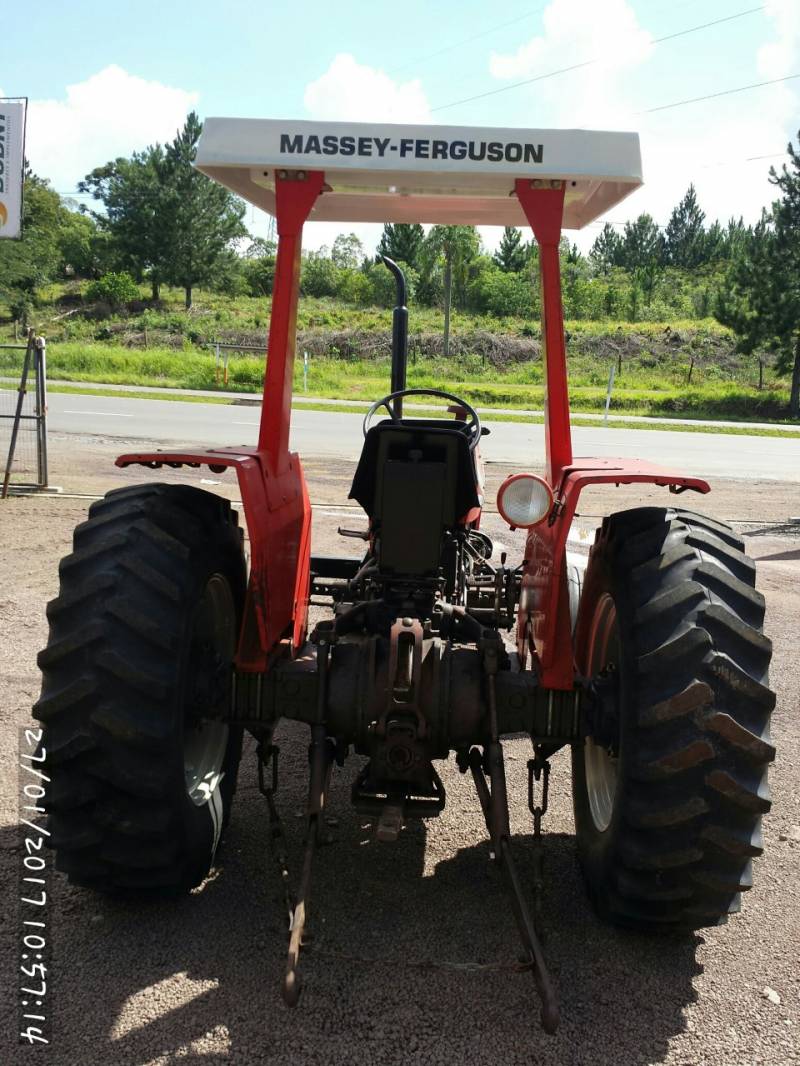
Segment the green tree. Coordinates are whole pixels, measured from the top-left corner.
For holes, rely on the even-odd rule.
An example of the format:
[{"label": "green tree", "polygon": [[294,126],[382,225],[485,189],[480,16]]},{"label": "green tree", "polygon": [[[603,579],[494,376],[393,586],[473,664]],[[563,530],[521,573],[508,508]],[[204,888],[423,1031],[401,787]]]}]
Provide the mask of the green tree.
[{"label": "green tree", "polygon": [[645,304],[650,305],[655,287],[664,265],[664,240],[657,225],[649,214],[643,213],[633,221],[625,224],[620,251],[620,259],[623,266],[632,276],[633,286],[644,296]]},{"label": "green tree", "polygon": [[704,260],[708,263],[717,263],[727,258],[727,252],[726,231],[719,221],[715,220],[705,234]]},{"label": "green tree", "polygon": [[111,258],[118,269],[128,271],[139,279],[146,277],[151,285],[153,300],[160,298],[160,287],[167,279],[168,270],[167,213],[163,187],[165,160],[163,148],[157,144],[132,155],[129,159],[119,158],[96,168],[79,183],[79,190],[91,193],[94,199],[102,203],[105,210],[91,213],[100,231],[106,234],[111,244]]},{"label": "green tree", "polygon": [[190,112],[183,128],[166,148],[159,176],[161,199],[159,213],[163,219],[165,244],[165,280],[184,289],[186,309],[191,308],[193,287],[212,281],[216,271],[230,253],[235,242],[248,234],[243,222],[245,204],[221,185],[208,178],[193,166],[202,126],[196,113]]},{"label": "green tree", "polygon": [[783,197],[774,203],[770,211],[764,211],[761,220],[743,244],[742,250],[733,263],[718,294],[714,311],[716,318],[735,332],[739,349],[747,354],[765,350],[776,353],[779,372],[791,372],[790,411],[791,418],[800,418],[800,157],[791,144],[788,148],[790,162],[778,173],[771,168],[770,179],[780,190]]},{"label": "green tree", "polygon": [[724,232],[724,259],[733,260],[742,253],[747,241],[752,233],[752,229],[744,224],[742,216],[738,219],[730,218]]},{"label": "green tree", "polygon": [[525,269],[529,260],[529,254],[521,230],[515,227],[505,227],[500,244],[493,256],[494,263],[504,272],[517,273]]},{"label": "green tree", "polygon": [[399,224],[385,224],[377,250],[380,255],[385,255],[394,260],[412,266],[416,269],[420,269],[421,263],[421,255],[425,238],[423,226],[419,224]]},{"label": "green tree", "polygon": [[245,254],[244,263],[244,273],[251,296],[270,296],[273,290],[276,262],[276,243],[262,238],[254,238]]},{"label": "green tree", "polygon": [[561,267],[564,310],[565,317],[572,319],[581,319],[590,317],[590,311],[593,283],[589,277],[589,266],[586,260],[579,252],[574,244],[563,258]]},{"label": "green tree", "polygon": [[23,231],[21,240],[0,240],[0,291],[9,304],[14,318],[22,321],[25,326],[35,300],[37,289],[58,276],[62,262],[59,239],[61,226],[67,213],[58,194],[50,187],[49,182],[28,171],[25,175],[23,209]]},{"label": "green tree", "polygon": [[107,234],[100,232],[94,219],[87,214],[73,209],[69,202],[61,202],[65,208],[59,230],[59,244],[62,274],[87,278],[95,278],[108,271],[111,261]]},{"label": "green tree", "polygon": [[730,327],[736,335],[738,350],[749,355],[761,349],[766,350],[772,346],[772,331],[771,322],[776,295],[772,273],[775,253],[771,214],[765,211],[726,274],[715,299],[714,315],[721,323]]},{"label": "green tree", "polygon": [[589,254],[590,259],[595,265],[599,272],[605,275],[609,274],[614,268],[622,265],[622,238],[610,223],[606,223],[593,244]]},{"label": "green tree", "polygon": [[316,251],[305,254],[302,261],[300,289],[303,295],[318,297],[327,297],[334,296],[340,283],[340,276],[341,272],[327,253],[327,249],[323,247]]},{"label": "green tree", "polygon": [[800,154],[791,143],[787,147],[790,163],[783,165],[780,173],[770,168],[770,181],[782,192],[782,197],[773,205],[775,286],[778,291],[774,300],[773,325],[775,348],[779,354],[779,368],[792,371],[790,402],[791,418],[800,418]]},{"label": "green tree", "polygon": [[659,228],[650,215],[643,212],[632,222],[626,222],[621,240],[620,263],[626,270],[632,271],[655,262],[661,264],[664,252],[664,242]]},{"label": "green tree", "polygon": [[702,264],[706,259],[706,236],[704,226],[705,215],[698,205],[695,187],[691,183],[684,197],[673,211],[666,228],[666,256],[669,263],[679,268],[691,270]]},{"label": "green tree", "polygon": [[168,283],[184,287],[187,309],[192,306],[192,290],[196,285],[212,281],[217,270],[222,268],[234,242],[247,234],[242,221],[245,210],[244,204],[224,187],[206,177],[193,166],[202,125],[193,111],[170,145],[152,145],[128,159],[120,158],[95,169],[79,185],[80,191],[87,191],[104,204],[104,212],[94,213],[94,219],[112,236],[119,267],[130,271],[137,277],[148,276],[154,299],[158,299],[161,284]]},{"label": "green tree", "polygon": [[336,266],[344,269],[353,270],[357,269],[364,257],[364,251],[362,243],[354,232],[349,234],[338,234],[333,243],[331,257]]},{"label": "green tree", "polygon": [[430,269],[440,258],[444,265],[444,354],[446,358],[449,354],[451,306],[454,290],[459,304],[463,307],[466,297],[466,289],[469,273],[469,265],[480,253],[480,238],[475,227],[435,225],[427,235],[424,248],[424,257]]}]

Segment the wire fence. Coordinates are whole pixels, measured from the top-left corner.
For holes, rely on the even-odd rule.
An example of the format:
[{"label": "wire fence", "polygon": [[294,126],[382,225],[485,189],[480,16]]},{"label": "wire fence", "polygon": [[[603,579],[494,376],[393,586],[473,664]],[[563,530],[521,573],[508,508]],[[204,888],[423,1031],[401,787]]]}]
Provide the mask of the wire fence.
[{"label": "wire fence", "polygon": [[215,381],[218,386],[221,381],[223,385],[228,385],[228,367],[229,355],[230,351],[247,353],[256,352],[263,355],[267,352],[266,345],[253,345],[224,343],[217,340],[205,343],[205,347],[212,348],[215,353]]}]

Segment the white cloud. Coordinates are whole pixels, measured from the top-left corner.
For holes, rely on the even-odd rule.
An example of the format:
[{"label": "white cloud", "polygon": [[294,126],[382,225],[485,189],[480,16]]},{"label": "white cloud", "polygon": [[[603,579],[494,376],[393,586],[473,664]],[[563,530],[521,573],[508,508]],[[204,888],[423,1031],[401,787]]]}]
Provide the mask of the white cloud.
[{"label": "white cloud", "polygon": [[305,107],[312,118],[322,120],[389,122],[410,123],[430,121],[429,105],[419,80],[415,79],[404,83],[397,82],[381,70],[358,63],[351,54],[338,53],[326,72],[306,87],[304,98]]},{"label": "white cloud", "polygon": [[542,15],[543,33],[534,37],[511,54],[492,53],[489,62],[490,73],[499,80],[525,80],[575,65],[591,62],[587,67],[533,83],[530,90],[540,101],[543,97],[555,114],[558,125],[607,126],[615,123],[616,117],[629,110],[629,104],[622,90],[623,77],[647,61],[652,50],[652,35],[640,26],[635,12],[627,0],[552,0]]},{"label": "white cloud", "polygon": [[26,153],[35,172],[50,179],[56,190],[71,190],[91,169],[119,156],[126,156],[156,141],[170,140],[182,125],[188,112],[196,105],[198,94],[134,76],[112,64],[80,83],[68,86],[65,98],[60,100],[30,100],[27,124]]},{"label": "white cloud", "polygon": [[[397,82],[381,70],[358,62],[351,54],[338,53],[321,76],[307,85],[304,95],[304,104],[311,118],[324,121],[423,123],[432,122],[428,101],[419,80]],[[362,242],[367,253],[372,253],[380,238],[382,227],[376,224],[314,223],[305,226],[304,243],[309,249],[331,244],[339,232],[355,232]]]},{"label": "white cloud", "polygon": [[[747,222],[754,222],[776,194],[767,177],[770,164],[780,165],[781,159],[745,160],[751,157],[783,152],[788,139],[796,139],[800,113],[796,83],[789,82],[653,114],[641,114],[643,108],[762,80],[779,78],[795,72],[800,58],[800,3],[796,0],[766,0],[764,13],[769,31],[753,37],[751,67],[729,71],[728,80],[693,92],[691,84],[676,79],[656,97],[649,63],[654,46],[651,34],[640,26],[630,0],[551,0],[542,17],[543,31],[512,53],[490,55],[489,70],[497,80],[520,81],[592,59],[585,68],[535,82],[525,90],[554,127],[639,130],[641,137],[645,186],[607,215],[614,220],[627,220],[647,210],[663,225],[691,181],[709,221],[743,215]],[[590,226],[579,235],[567,234],[583,248],[589,248],[599,229]]]},{"label": "white cloud", "polygon": [[766,78],[776,78],[788,75],[794,72],[792,68],[800,45],[800,4],[795,0],[766,0],[765,13],[774,20],[777,40],[766,43],[759,48],[757,55],[758,72]]},{"label": "white cloud", "polygon": [[[631,199],[625,218],[648,210],[662,225],[690,182],[694,183],[708,222],[742,216],[748,224],[756,221],[764,207],[776,199],[776,189],[768,181],[769,166],[781,167],[782,158],[757,158],[783,152],[789,139],[796,141],[799,108],[797,92],[792,82],[770,86],[641,118],[645,188]],[[759,76],[767,81],[793,72],[800,57],[800,6],[796,0],[768,0],[764,11],[771,23],[771,40],[753,42],[754,65]],[[739,79],[719,88],[732,88],[755,80],[742,70]]]}]

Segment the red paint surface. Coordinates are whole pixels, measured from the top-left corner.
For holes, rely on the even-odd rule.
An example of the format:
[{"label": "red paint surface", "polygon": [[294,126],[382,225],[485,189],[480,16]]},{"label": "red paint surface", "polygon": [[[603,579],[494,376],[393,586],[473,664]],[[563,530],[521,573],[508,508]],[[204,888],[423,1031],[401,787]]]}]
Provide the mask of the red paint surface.
[{"label": "red paint surface", "polygon": [[555,488],[562,470],[572,462],[572,451],[566,358],[560,274],[559,249],[565,192],[564,182],[557,182],[555,188],[546,187],[536,188],[534,184],[551,185],[548,181],[535,183],[528,180],[516,180],[515,192],[539,245],[545,372],[545,437],[547,481]]},{"label": "red paint surface", "polygon": [[545,369],[545,422],[546,478],[554,491],[555,505],[549,522],[532,527],[528,535],[517,631],[517,649],[523,662],[531,661],[545,687],[568,689],[573,687],[575,672],[566,569],[566,541],[580,494],[585,485],[604,482],[623,484],[642,482],[707,492],[710,486],[700,479],[687,477],[637,459],[573,459],[571,437],[567,371],[558,249],[561,233],[566,182],[543,180],[516,180],[515,193],[539,244]]},{"label": "red paint surface", "polygon": [[625,484],[650,483],[674,489],[691,489],[703,493],[709,492],[709,485],[702,479],[685,476],[642,460],[624,458],[618,459],[579,458],[563,471],[561,480],[555,491],[555,506],[550,524],[541,523],[530,530],[526,545],[526,559],[518,617],[517,646],[522,661],[530,660],[539,673],[542,684],[547,688],[568,689],[573,687],[575,670],[566,568],[566,542],[582,489],[590,484],[605,483]]},{"label": "red paint surface", "polygon": [[[236,470],[250,541],[251,568],[237,658],[238,669],[263,672],[281,641],[298,651],[306,636],[310,567],[311,507],[299,457],[288,451],[302,227],[325,183],[321,172],[306,172],[304,179],[276,177],[277,214],[279,239],[263,403],[258,448],[216,448],[205,451],[130,453],[119,457],[116,465],[142,464],[151,467],[207,464],[213,470],[232,468]],[[523,662],[531,661],[545,687],[571,689],[575,675],[565,567],[567,537],[581,490],[587,484],[605,482],[624,484],[642,482],[708,492],[708,483],[636,459],[572,459],[565,349],[558,254],[565,186],[535,188],[531,181],[516,181],[515,190],[540,246],[546,366],[545,422],[546,426],[547,476],[555,501],[550,521],[534,527],[529,533],[518,622],[518,649]],[[477,524],[481,515],[470,513],[465,521]]]},{"label": "red paint surface", "polygon": [[288,177],[276,176],[278,247],[259,440],[257,448],[225,448],[194,452],[131,453],[118,457],[117,466],[139,463],[149,466],[199,464],[236,470],[250,542],[250,571],[244,616],[237,655],[237,668],[248,671],[263,671],[276,647],[283,641],[295,652],[306,638],[310,572],[311,507],[299,456],[288,449],[290,424],[302,227],[323,187],[324,174],[306,171],[302,180],[290,172]]}]

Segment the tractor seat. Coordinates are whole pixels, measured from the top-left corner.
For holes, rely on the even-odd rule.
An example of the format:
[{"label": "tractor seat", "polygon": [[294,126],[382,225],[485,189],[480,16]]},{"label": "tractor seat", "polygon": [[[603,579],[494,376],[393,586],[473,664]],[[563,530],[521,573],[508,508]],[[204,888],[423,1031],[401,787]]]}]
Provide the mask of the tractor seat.
[{"label": "tractor seat", "polygon": [[405,419],[398,423],[386,419],[368,430],[349,496],[364,508],[379,539],[379,565],[382,572],[415,576],[434,576],[440,567],[442,536],[480,502],[474,460],[465,431],[466,423],[459,420],[445,422],[435,419]]}]

